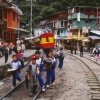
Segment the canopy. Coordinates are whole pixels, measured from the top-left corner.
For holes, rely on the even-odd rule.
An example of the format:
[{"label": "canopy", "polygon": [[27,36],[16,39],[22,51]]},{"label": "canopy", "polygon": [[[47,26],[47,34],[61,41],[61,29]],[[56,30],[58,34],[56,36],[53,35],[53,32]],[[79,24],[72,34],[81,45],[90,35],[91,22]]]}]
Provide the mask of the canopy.
[{"label": "canopy", "polygon": [[94,40],[99,39],[100,39],[100,37],[96,36],[90,36],[88,37]]},{"label": "canopy", "polygon": [[94,31],[89,31],[95,34],[100,35],[100,31],[96,30],[92,30]]},{"label": "canopy", "polygon": [[90,42],[89,39],[83,39],[85,40],[81,40],[84,42]]},{"label": "canopy", "polygon": [[12,29],[18,31],[18,30],[21,31],[28,33],[31,32],[24,29],[20,28],[9,27],[7,28]]},{"label": "canopy", "polygon": [[89,38],[87,37],[68,37],[63,39],[67,40],[81,40]]}]

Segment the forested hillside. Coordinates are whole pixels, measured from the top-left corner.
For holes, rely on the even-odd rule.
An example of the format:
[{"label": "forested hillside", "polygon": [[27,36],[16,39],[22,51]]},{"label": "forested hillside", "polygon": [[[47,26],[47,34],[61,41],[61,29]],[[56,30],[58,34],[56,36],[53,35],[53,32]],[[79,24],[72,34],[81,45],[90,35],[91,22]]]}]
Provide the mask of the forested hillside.
[{"label": "forested hillside", "polygon": [[[100,6],[100,1],[98,0],[32,0],[37,2],[33,2],[33,22],[37,22],[42,18],[49,15],[53,14],[60,11],[67,11],[67,7],[70,6]],[[24,14],[21,18],[21,21],[25,22],[29,22],[28,21],[30,17],[30,1],[26,0],[19,0],[19,4],[18,4],[20,9],[22,10]]]}]

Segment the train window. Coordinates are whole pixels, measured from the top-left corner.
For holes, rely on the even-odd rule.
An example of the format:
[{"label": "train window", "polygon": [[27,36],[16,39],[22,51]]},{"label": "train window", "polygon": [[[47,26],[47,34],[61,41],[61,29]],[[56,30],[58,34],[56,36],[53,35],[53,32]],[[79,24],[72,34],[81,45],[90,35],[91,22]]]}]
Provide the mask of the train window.
[{"label": "train window", "polygon": [[47,36],[46,41],[47,42],[49,42],[49,38]]}]

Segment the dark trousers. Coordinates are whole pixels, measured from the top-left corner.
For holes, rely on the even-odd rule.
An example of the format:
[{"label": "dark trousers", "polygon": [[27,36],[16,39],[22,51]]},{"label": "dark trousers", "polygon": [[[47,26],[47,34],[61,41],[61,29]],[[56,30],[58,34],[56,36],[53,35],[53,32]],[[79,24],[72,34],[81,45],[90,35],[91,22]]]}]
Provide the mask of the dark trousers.
[{"label": "dark trousers", "polygon": [[80,52],[80,57],[83,57],[83,52]]},{"label": "dark trousers", "polygon": [[71,50],[70,53],[70,55],[73,55],[73,50]]},{"label": "dark trousers", "polygon": [[76,56],[76,49],[74,53],[75,53]]},{"label": "dark trousers", "polygon": [[5,53],[5,64],[8,60],[8,53]]}]

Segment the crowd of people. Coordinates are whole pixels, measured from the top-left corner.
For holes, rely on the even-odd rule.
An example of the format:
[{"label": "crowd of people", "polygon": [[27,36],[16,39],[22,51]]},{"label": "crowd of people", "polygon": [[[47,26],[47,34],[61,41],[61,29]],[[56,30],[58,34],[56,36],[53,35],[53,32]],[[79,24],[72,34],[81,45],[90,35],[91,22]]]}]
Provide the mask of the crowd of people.
[{"label": "crowd of people", "polygon": [[[56,58],[57,59],[59,60],[58,68],[61,69],[62,69],[64,57],[65,57],[65,53],[63,49],[62,48],[59,50],[57,50],[55,54],[53,54],[53,50],[49,49],[45,54],[43,48],[40,48],[42,49],[36,51],[34,55],[31,57],[30,62],[27,67],[27,68],[25,76],[26,83],[26,87],[28,91],[29,96],[33,96],[33,95],[36,91],[37,87],[40,86],[43,92],[44,90],[45,92],[46,87],[49,88],[49,86],[56,85],[54,84],[55,80],[55,70],[57,62]],[[11,62],[9,67],[10,71],[12,69],[14,69],[13,78],[13,85],[15,88],[16,84],[16,78],[20,83],[21,79],[20,74],[20,70],[22,67],[21,63],[19,62],[18,57],[17,55],[13,55],[12,58],[12,62]],[[43,76],[44,71],[46,72],[46,76]],[[46,81],[44,81],[44,77],[46,77]]]},{"label": "crowd of people", "polygon": [[[96,62],[97,62],[99,58],[100,50],[99,51],[98,47],[92,48],[94,47],[90,47],[90,55],[95,58]],[[70,55],[73,55],[75,52],[75,56],[76,54],[77,49],[76,46],[71,45],[70,48]],[[82,44],[80,44],[79,47],[80,57],[83,57],[84,48]]]},{"label": "crowd of people", "polygon": [[12,44],[14,43],[10,41],[8,42],[7,43],[4,39],[3,41],[0,41],[0,57],[5,56],[5,63],[7,63],[9,54],[13,54],[12,53],[13,50],[17,55],[19,60],[24,53],[25,47],[25,46],[23,41],[18,41],[20,40],[16,41],[16,45]]}]

